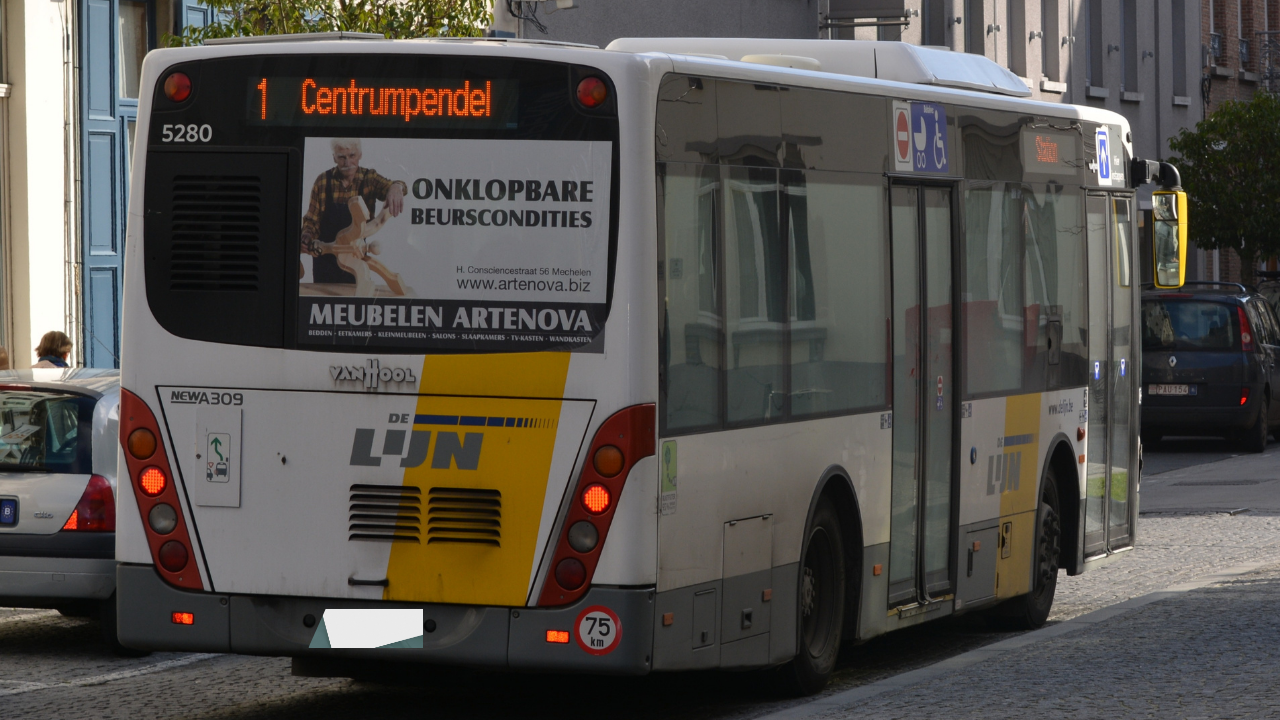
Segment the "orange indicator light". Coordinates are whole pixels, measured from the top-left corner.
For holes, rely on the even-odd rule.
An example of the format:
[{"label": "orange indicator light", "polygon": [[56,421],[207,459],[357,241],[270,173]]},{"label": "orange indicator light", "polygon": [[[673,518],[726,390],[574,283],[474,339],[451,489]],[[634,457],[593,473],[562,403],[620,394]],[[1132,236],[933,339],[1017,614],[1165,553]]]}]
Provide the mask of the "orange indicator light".
[{"label": "orange indicator light", "polygon": [[546,642],[550,643],[565,644],[569,643],[570,639],[570,635],[569,631],[561,630],[546,630]]},{"label": "orange indicator light", "polygon": [[78,523],[78,510],[72,510],[74,511],[61,529],[63,530],[76,530]]},{"label": "orange indicator light", "polygon": [[171,618],[172,624],[190,625],[194,625],[194,614],[187,612],[173,612]]},{"label": "orange indicator light", "polygon": [[606,445],[599,448],[594,455],[593,462],[596,472],[605,477],[613,477],[619,474],[624,466],[624,456],[618,448],[612,445]]},{"label": "orange indicator light", "polygon": [[582,499],[584,507],[591,513],[598,515],[606,511],[609,507],[611,502],[611,498],[609,490],[603,485],[597,483],[591,485],[583,492]]}]

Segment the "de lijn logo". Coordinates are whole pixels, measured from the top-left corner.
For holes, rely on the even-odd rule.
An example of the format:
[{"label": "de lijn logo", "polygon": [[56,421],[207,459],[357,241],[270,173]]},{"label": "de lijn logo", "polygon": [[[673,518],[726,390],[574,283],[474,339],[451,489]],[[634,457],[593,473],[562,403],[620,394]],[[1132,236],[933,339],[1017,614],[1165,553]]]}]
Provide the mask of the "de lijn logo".
[{"label": "de lijn logo", "polygon": [[[384,431],[379,455],[374,453],[377,430],[369,428],[356,428],[350,458],[350,466],[381,467],[384,458],[398,458],[400,468],[415,468],[421,466],[431,455],[431,469],[448,469],[455,467],[460,470],[478,470],[484,434],[480,432],[469,432],[461,433],[445,431],[436,432],[433,448],[431,431],[410,430],[398,428],[390,428]],[[412,422],[413,415],[392,414],[389,423],[405,423]]]}]

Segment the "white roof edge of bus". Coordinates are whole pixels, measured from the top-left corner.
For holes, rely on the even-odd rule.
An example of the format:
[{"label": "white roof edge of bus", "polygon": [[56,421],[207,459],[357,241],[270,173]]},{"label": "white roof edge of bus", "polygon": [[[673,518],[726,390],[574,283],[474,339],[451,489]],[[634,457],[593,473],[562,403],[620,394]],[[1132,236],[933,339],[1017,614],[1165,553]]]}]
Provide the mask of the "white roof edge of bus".
[{"label": "white roof edge of bus", "polygon": [[868,41],[747,38],[620,38],[609,44],[605,50],[636,53],[653,51],[680,54],[719,54],[731,59],[743,59],[755,55],[783,55],[810,58],[820,63],[822,72],[986,92],[1028,99],[1032,93],[1025,83],[1010,71],[983,56],[894,41]]},{"label": "white roof edge of bus", "polygon": [[[673,71],[685,73],[712,72],[727,79],[758,80],[761,75],[772,75],[776,82],[794,82],[829,89],[882,93],[893,87],[911,91],[906,96],[943,102],[962,101],[976,106],[1020,112],[1037,111],[1046,115],[1128,126],[1129,122],[1124,116],[1104,108],[1045,101],[936,85],[925,85],[822,71],[818,72],[729,60],[713,52],[670,52],[657,49],[598,49],[546,41],[512,42],[443,42],[422,40],[375,42],[340,42],[331,39],[315,44],[296,42],[277,43],[269,50],[274,54],[288,55],[340,50],[346,53],[416,53],[431,47],[450,54],[473,52],[507,57],[542,51],[557,57],[562,54],[565,61],[582,62],[580,53],[605,53],[621,57],[630,56],[649,62],[659,58]],[[265,52],[267,48],[230,44],[176,48],[159,48],[148,53],[144,62],[144,72],[162,73],[167,66],[184,61]],[[781,41],[777,42],[852,43],[871,43],[875,41],[822,41]],[[751,43],[753,49],[760,49],[761,40],[745,39],[736,42]],[[1131,143],[1125,138],[1120,138],[1131,151]]]},{"label": "white roof edge of bus", "polygon": [[242,37],[213,38],[205,40],[203,44],[212,46],[225,45],[268,43],[299,42],[334,41],[388,41],[384,34],[372,33],[339,31],[335,32],[286,34]]},{"label": "white roof edge of bus", "polygon": [[481,43],[491,43],[521,45],[542,45],[592,49],[599,50],[600,46],[591,44],[538,39],[520,38],[485,37],[422,37],[409,39],[416,42],[462,43],[466,44]]}]

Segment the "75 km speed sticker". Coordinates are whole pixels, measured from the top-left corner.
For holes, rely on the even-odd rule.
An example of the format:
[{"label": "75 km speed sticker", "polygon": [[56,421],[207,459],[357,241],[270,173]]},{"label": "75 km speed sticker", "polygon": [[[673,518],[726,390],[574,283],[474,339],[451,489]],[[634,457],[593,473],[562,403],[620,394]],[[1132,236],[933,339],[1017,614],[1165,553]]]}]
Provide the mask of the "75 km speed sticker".
[{"label": "75 km speed sticker", "polygon": [[586,652],[593,655],[606,655],[617,648],[622,632],[620,620],[613,611],[603,606],[592,606],[585,609],[577,618],[575,635],[578,645]]}]

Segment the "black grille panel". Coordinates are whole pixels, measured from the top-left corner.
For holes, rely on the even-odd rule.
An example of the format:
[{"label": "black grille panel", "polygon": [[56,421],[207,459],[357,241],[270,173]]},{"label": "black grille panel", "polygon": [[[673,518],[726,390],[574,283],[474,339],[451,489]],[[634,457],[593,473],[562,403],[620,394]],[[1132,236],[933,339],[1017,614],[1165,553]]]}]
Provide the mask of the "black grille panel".
[{"label": "black grille panel", "polygon": [[499,547],[501,539],[501,493],[496,490],[436,487],[428,492],[428,544],[439,543],[456,543],[479,544]]},{"label": "black grille panel", "polygon": [[350,489],[349,522],[349,540],[420,543],[421,509],[421,490],[415,487],[403,486],[353,484]]},{"label": "black grille panel", "polygon": [[171,251],[170,260],[170,289],[174,291],[232,291],[257,292],[259,285],[260,259],[262,237],[261,178],[256,176],[179,175],[174,178],[170,224]]}]

